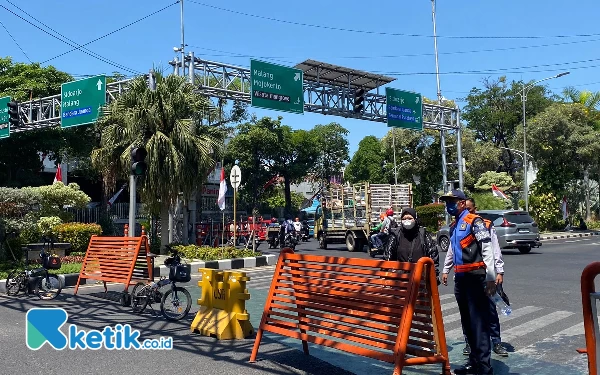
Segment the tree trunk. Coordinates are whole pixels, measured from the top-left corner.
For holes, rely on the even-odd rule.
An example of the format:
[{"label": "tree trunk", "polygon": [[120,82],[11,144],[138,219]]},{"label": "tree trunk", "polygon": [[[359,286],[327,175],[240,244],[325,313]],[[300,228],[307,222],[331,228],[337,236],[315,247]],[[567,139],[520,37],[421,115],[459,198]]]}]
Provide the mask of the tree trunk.
[{"label": "tree trunk", "polygon": [[161,205],[160,219],[161,225],[161,243],[160,254],[166,254],[165,248],[169,243],[169,217],[170,213],[169,208],[170,208],[168,204],[163,202]]},{"label": "tree trunk", "polygon": [[284,180],[285,178],[284,184],[284,188],[285,206],[286,214],[290,214],[291,216],[291,183],[289,177],[284,172]]},{"label": "tree trunk", "polygon": [[586,220],[590,220],[590,196],[589,171],[587,167],[584,171],[584,178],[585,196],[586,216]]}]

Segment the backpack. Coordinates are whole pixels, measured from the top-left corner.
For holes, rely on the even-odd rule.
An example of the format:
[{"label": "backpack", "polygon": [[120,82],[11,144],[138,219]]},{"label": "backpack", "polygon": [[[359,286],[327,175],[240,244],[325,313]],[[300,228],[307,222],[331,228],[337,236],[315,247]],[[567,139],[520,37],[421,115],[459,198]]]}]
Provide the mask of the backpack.
[{"label": "backpack", "polygon": [[295,227],[293,223],[293,222],[286,220],[286,230],[288,233],[293,232],[295,231]]},{"label": "backpack", "polygon": [[[398,246],[400,243],[402,236],[403,236],[401,228],[396,224],[395,228],[390,226],[390,232],[384,246],[383,259],[387,261],[398,261]],[[425,235],[426,233],[426,228],[421,226],[419,228],[419,237],[421,242],[423,255],[427,256],[428,252],[426,248],[428,242]],[[412,258],[413,249],[412,248],[409,257],[409,261],[416,263]]]}]

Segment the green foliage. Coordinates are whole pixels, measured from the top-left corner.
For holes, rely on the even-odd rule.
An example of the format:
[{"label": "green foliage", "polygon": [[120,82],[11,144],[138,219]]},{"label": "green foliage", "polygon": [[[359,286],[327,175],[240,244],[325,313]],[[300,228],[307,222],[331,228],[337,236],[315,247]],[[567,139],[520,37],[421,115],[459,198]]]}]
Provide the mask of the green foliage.
[{"label": "green foliage", "polygon": [[560,211],[560,200],[552,193],[548,193],[538,192],[534,190],[529,197],[529,208],[533,217],[539,226],[541,231],[545,231],[560,228],[560,223],[562,219]]},{"label": "green foliage", "polygon": [[478,190],[489,191],[492,189],[492,185],[496,185],[499,189],[504,190],[510,188],[514,186],[514,182],[510,176],[505,172],[486,171],[488,172],[484,172],[478,180],[474,187]]},{"label": "green foliage", "polygon": [[102,229],[100,225],[96,224],[72,223],[67,223],[56,226],[55,229],[58,241],[63,242],[67,242],[71,244],[71,251],[78,252],[85,252],[87,249],[92,235],[102,235]]},{"label": "green foliage", "polygon": [[37,225],[40,234],[44,236],[53,237],[56,235],[55,228],[59,225],[63,223],[59,217],[55,216],[45,217],[43,216],[38,220]]},{"label": "green foliage", "polygon": [[349,154],[349,144],[347,138],[349,131],[337,123],[333,122],[326,125],[316,125],[310,132],[316,144],[318,155],[312,170],[319,179],[328,182],[331,177],[340,173],[346,162],[350,161]]},{"label": "green foliage", "polygon": [[[600,220],[588,220],[587,222],[586,220],[586,224],[589,230],[595,230],[600,229]],[[577,222],[576,224],[578,224]]]},{"label": "green foliage", "polygon": [[213,247],[190,245],[186,246],[182,245],[177,245],[173,247],[180,252],[183,258],[190,259],[194,259],[207,261],[223,259],[229,259],[249,257],[259,256],[263,254],[259,252],[254,253],[251,248],[249,249],[238,249],[234,247],[221,247],[213,248]]},{"label": "green foliage", "polygon": [[415,207],[416,212],[419,219],[422,225],[426,227],[429,232],[434,233],[438,230],[443,223],[445,212],[445,205],[438,203],[429,204]]},{"label": "green foliage", "polygon": [[582,177],[583,170],[592,166],[597,166],[600,152],[600,145],[598,141],[598,134],[593,128],[591,120],[587,113],[587,109],[583,105],[576,103],[574,104],[554,104],[534,118],[527,127],[528,150],[532,155],[539,169],[536,181],[537,189],[541,192],[562,192],[571,181]]},{"label": "green foliage", "polygon": [[41,216],[58,216],[65,221],[70,219],[70,214],[63,210],[64,206],[69,206],[77,208],[84,208],[92,200],[88,195],[81,191],[79,185],[75,183],[71,183],[66,186],[61,182],[57,181],[52,185],[48,185],[37,187],[26,187],[21,189],[32,195],[39,197],[38,204],[41,206],[39,211]]},{"label": "green foliage", "polygon": [[384,181],[384,176],[381,165],[384,160],[381,142],[374,136],[366,136],[359,142],[358,149],[353,156],[345,171],[345,178],[352,183],[364,182],[381,183]]},{"label": "green foliage", "polygon": [[511,208],[512,204],[510,200],[506,200],[495,196],[492,193],[489,192],[485,193],[475,193],[470,196],[475,200],[477,210],[498,210],[507,209]]},{"label": "green foliage", "polygon": [[[83,261],[83,257],[79,256],[66,256],[61,258],[61,268],[57,270],[48,270],[49,273],[54,274],[67,274],[80,273]],[[23,262],[16,263],[8,261],[9,262],[0,262],[0,280],[5,279],[12,270],[16,269],[21,271],[25,269],[25,266]],[[38,260],[30,260],[30,263],[34,264],[38,264],[41,262]],[[36,266],[30,265],[30,268]]]},{"label": "green foliage", "polygon": [[[272,211],[278,208],[285,207],[285,199],[283,191],[280,188],[264,200],[268,208]],[[293,212],[299,211],[303,204],[305,200],[304,196],[302,194],[295,192],[291,192],[292,201],[291,210]]]}]

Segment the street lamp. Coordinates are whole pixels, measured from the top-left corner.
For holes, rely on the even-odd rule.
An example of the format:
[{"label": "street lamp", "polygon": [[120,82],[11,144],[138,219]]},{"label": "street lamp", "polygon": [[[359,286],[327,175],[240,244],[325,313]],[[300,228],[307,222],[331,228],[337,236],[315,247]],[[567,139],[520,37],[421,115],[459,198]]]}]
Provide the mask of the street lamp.
[{"label": "street lamp", "polygon": [[528,195],[527,172],[527,164],[526,141],[526,116],[525,105],[527,98],[527,92],[537,84],[544,81],[557,78],[570,74],[570,72],[564,72],[554,76],[539,80],[532,83],[528,85],[523,84],[522,93],[521,95],[522,99],[523,123],[523,128],[524,146],[523,150],[524,170],[524,189],[525,207],[525,211],[528,211]]}]

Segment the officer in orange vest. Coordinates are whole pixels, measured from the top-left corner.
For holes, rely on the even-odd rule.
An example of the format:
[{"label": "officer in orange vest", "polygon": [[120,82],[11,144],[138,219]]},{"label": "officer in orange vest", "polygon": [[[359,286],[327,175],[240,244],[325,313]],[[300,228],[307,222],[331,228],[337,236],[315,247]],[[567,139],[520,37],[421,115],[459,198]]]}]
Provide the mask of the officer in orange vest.
[{"label": "officer in orange vest", "polygon": [[496,277],[493,251],[490,232],[482,218],[475,214],[471,214],[466,207],[466,195],[460,190],[453,190],[439,198],[446,204],[446,211],[455,218],[450,228],[450,245],[453,251],[453,262],[455,269],[455,295],[461,316],[461,321],[464,328],[471,351],[468,362],[463,366],[455,370],[455,374],[493,374],[491,363],[489,296],[495,293],[495,283]]}]

